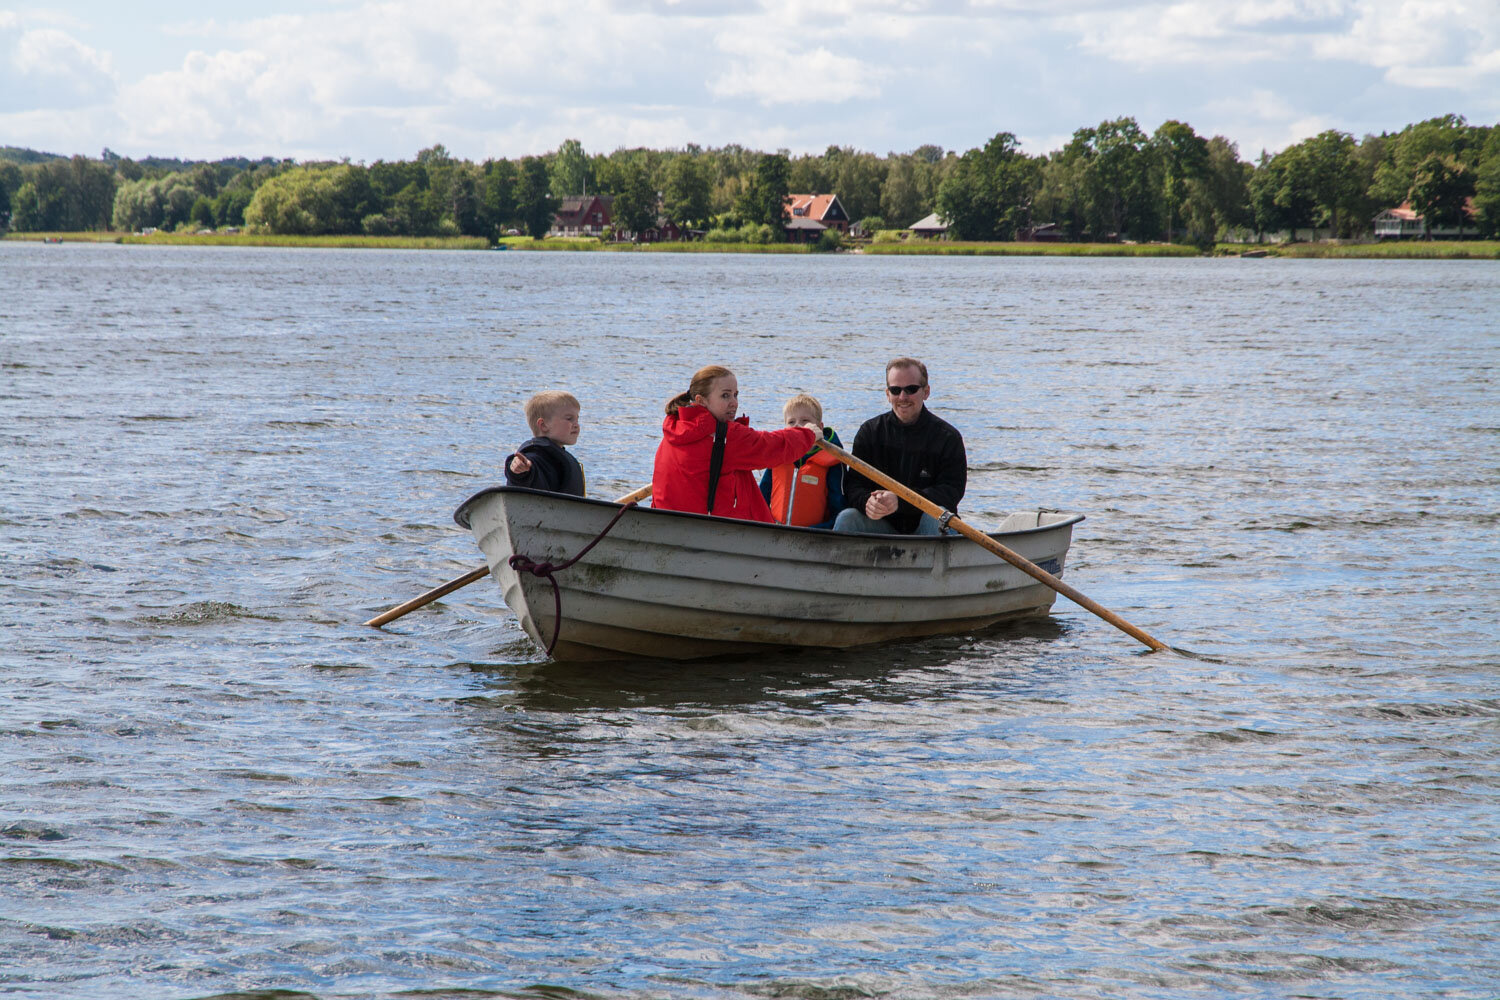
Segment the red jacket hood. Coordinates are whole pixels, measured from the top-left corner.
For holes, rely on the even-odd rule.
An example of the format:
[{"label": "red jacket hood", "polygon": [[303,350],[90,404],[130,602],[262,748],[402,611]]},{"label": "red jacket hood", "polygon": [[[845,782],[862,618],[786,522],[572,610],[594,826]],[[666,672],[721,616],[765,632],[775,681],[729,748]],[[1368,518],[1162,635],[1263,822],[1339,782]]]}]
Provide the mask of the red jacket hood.
[{"label": "red jacket hood", "polygon": [[[711,438],[715,432],[716,420],[705,407],[693,405],[678,408],[675,413],[665,415],[662,426],[664,438],[676,446],[686,445],[705,438]],[[749,421],[748,416],[739,416],[734,422],[748,426]]]}]

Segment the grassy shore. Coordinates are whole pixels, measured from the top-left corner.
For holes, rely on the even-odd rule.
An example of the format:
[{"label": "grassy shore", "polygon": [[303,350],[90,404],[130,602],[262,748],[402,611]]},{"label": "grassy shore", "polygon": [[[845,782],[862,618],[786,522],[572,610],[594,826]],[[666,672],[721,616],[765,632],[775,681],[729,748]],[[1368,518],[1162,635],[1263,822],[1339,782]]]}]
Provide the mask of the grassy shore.
[{"label": "grassy shore", "polygon": [[[488,249],[489,243],[482,237],[423,237],[344,235],[302,236],[258,234],[135,234],[116,232],[30,232],[3,234],[0,238],[16,241],[86,242],[176,246],[236,246],[473,250]],[[1213,252],[1217,256],[1253,255],[1295,258],[1374,259],[1500,259],[1500,240],[1429,241],[1411,240],[1353,243],[1218,244]],[[871,255],[1046,256],[1091,257],[1191,257],[1203,254],[1195,247],[1171,244],[988,242],[909,240],[901,242],[875,242],[860,247],[860,252]],[[669,242],[648,244],[606,243],[590,238],[553,238],[505,237],[499,246],[520,251],[585,251],[679,253],[804,254],[811,251],[810,245],[712,242]]]},{"label": "grassy shore", "polygon": [[1220,244],[1217,249],[1219,254],[1234,256],[1249,251],[1265,250],[1267,256],[1294,258],[1353,259],[1500,259],[1500,240],[1426,241],[1411,240],[1393,241],[1376,243],[1294,243],[1259,246],[1235,244]]},{"label": "grassy shore", "polygon": [[862,249],[864,253],[878,255],[1052,256],[1087,257],[1185,257],[1200,256],[1202,252],[1195,247],[1169,244],[1075,243],[944,241],[940,240],[910,240],[902,242],[888,242],[872,243]]},{"label": "grassy shore", "polygon": [[481,237],[411,237],[401,236],[329,235],[307,236],[261,234],[167,234],[157,233],[143,236],[125,235],[118,242],[131,245],[201,246],[242,246],[316,248],[488,250],[489,242]]},{"label": "grassy shore", "polygon": [[585,251],[695,253],[808,253],[810,248],[806,245],[795,244],[762,244],[697,241],[689,242],[667,242],[640,244],[604,242],[588,238],[550,238],[535,241],[529,237],[505,237],[499,242],[507,248],[525,251]]},{"label": "grassy shore", "polygon": [[485,250],[490,243],[482,237],[419,237],[347,235],[300,236],[260,234],[177,234],[159,233],[144,235],[116,232],[6,233],[3,238],[9,240],[42,242],[46,241],[112,243],[136,245],[183,246],[240,246],[338,248],[427,249]]},{"label": "grassy shore", "polygon": [[0,237],[6,240],[25,242],[76,242],[117,243],[128,234],[117,232],[103,232],[86,231],[82,232],[9,232]]}]

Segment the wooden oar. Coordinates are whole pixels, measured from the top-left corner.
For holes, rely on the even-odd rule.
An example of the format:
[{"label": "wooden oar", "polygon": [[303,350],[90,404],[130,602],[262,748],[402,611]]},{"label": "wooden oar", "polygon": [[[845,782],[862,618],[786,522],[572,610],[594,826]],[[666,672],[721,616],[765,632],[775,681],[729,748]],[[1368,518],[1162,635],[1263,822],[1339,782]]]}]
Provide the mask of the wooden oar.
[{"label": "wooden oar", "polygon": [[[484,578],[490,571],[488,565],[482,565],[467,573],[447,582],[404,603],[386,611],[364,623],[366,626],[379,627],[433,602],[446,595]],[[651,495],[652,487],[647,485],[621,497],[616,502],[622,504],[637,502]]]},{"label": "wooden oar", "polygon": [[1153,650],[1165,650],[1169,647],[979,530],[970,526],[953,514],[838,446],[825,439],[819,439],[816,444],[869,479],[952,528],[1065,597],[1130,635]]}]

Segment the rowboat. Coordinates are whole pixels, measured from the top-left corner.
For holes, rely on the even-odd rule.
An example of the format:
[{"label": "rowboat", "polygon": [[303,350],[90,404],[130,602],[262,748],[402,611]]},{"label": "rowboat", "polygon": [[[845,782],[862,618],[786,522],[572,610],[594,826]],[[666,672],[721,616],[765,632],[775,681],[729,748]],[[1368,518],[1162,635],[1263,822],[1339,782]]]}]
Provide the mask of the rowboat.
[{"label": "rowboat", "polygon": [[[976,629],[1005,619],[1046,614],[1056,593],[962,536],[930,537],[838,533],[640,507],[625,510],[617,503],[501,486],[471,496],[455,511],[455,522],[472,532],[501,591],[528,636],[559,661],[646,657],[682,660],[784,647],[839,648]],[[1084,516],[1043,509],[1008,514],[991,537],[1055,575],[1061,576],[1073,529]],[[594,542],[578,562],[554,572],[545,566],[565,563]],[[541,563],[541,576],[526,568]]]}]

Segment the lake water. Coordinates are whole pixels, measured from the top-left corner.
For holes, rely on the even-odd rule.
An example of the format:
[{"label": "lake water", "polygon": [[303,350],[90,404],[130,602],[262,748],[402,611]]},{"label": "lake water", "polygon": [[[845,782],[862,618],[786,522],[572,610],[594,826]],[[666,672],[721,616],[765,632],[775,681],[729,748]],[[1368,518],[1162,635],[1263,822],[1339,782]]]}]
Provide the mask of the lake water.
[{"label": "lake water", "polygon": [[[0,994],[23,998],[193,998],[217,995],[384,997],[807,998],[1496,997],[1500,975],[1500,264],[1489,262],[867,258],[195,249],[0,244]],[[812,390],[844,438],[882,407],[882,362],[905,352],[929,361],[935,409],[965,432],[972,469],[964,514],[977,525],[1035,505],[1085,512],[1067,566],[1072,585],[1188,655],[1155,654],[1068,602],[1027,626],[841,653],[798,652],[705,664],[545,665],[486,580],[377,632],[360,622],[481,562],[476,545],[450,518],[525,435],[519,404],[534,388],[568,386],[583,399],[582,457],[595,495],[616,496],[648,481],[662,405],[702,363],[733,366],[751,420],[773,426],[787,394]]]}]

